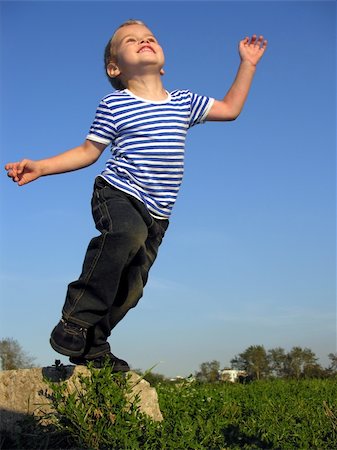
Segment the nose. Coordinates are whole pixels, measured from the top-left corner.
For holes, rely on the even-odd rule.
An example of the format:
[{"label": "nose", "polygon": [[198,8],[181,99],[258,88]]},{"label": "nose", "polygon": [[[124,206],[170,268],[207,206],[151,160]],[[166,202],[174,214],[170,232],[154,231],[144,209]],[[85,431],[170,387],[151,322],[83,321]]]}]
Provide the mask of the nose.
[{"label": "nose", "polygon": [[148,38],[144,38],[140,40],[139,43],[141,44],[145,43],[149,43],[149,39]]}]

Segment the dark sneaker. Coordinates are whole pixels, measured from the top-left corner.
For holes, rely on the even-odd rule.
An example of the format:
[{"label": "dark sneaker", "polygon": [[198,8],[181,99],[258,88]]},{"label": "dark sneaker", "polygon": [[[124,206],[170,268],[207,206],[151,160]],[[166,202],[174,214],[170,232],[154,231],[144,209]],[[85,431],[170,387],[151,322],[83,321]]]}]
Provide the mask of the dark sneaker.
[{"label": "dark sneaker", "polygon": [[68,356],[79,356],[83,354],[86,346],[86,341],[87,329],[80,326],[74,323],[66,321],[65,319],[61,319],[61,320],[51,333],[50,343],[53,349],[59,353]]},{"label": "dark sneaker", "polygon": [[86,366],[91,362],[95,368],[102,368],[107,361],[112,367],[114,372],[129,372],[130,368],[127,362],[123,360],[118,358],[110,352],[106,354],[93,359],[88,359],[81,357],[70,357],[70,362],[76,365],[82,365]]}]

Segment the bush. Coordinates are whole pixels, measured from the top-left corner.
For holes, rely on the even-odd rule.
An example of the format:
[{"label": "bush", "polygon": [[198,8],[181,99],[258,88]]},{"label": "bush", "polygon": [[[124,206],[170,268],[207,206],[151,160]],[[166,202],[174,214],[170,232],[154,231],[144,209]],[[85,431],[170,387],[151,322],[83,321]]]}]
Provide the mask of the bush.
[{"label": "bush", "polygon": [[151,442],[151,435],[155,430],[157,424],[139,410],[139,396],[132,397],[132,390],[133,386],[130,382],[130,374],[113,373],[111,365],[107,364],[103,369],[95,369],[89,366],[90,376],[78,375],[78,385],[71,391],[66,382],[60,383],[52,383],[48,382],[53,392],[49,397],[55,411],[43,417],[43,421],[47,421],[54,425],[55,429],[61,433],[67,433],[74,445],[80,448],[101,449],[130,449],[147,448],[146,440]]}]

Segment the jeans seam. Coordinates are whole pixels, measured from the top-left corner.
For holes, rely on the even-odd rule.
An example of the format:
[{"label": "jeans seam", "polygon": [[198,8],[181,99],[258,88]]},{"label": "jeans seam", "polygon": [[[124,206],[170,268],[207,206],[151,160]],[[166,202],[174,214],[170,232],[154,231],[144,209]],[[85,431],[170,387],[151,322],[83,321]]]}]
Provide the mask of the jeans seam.
[{"label": "jeans seam", "polygon": [[[112,232],[112,218],[111,218],[107,204],[107,203],[105,200],[103,203],[99,205],[100,209],[102,208],[103,209],[104,207],[103,218],[104,216],[104,211],[108,221],[108,226],[107,230],[108,232]],[[103,226],[103,223],[102,224]]]},{"label": "jeans seam", "polygon": [[95,258],[91,267],[87,275],[84,279],[84,286],[80,293],[78,295],[74,300],[74,302],[70,312],[66,313],[69,318],[75,309],[78,303],[83,296],[86,290],[86,288],[93,272],[96,267],[102,253],[103,249],[106,239],[107,233],[103,233],[102,236],[102,242],[98,253]]}]

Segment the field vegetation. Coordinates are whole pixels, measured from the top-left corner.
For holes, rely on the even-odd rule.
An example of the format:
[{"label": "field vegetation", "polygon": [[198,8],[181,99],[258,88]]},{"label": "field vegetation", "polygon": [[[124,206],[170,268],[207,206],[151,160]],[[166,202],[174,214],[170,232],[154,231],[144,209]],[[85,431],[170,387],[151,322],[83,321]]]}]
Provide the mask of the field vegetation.
[{"label": "field vegetation", "polygon": [[[21,424],[15,435],[2,437],[0,448],[6,449],[44,449],[161,450],[214,450],[237,449],[337,449],[337,376],[331,371],[323,378],[307,378],[303,375],[298,378],[262,378],[241,384],[216,380],[212,382],[188,379],[173,383],[160,376],[146,374],[155,383],[164,420],[160,422],[154,422],[140,412],[137,398],[130,404],[124,399],[130,388],[127,376],[112,373],[108,366],[99,370],[90,368],[90,377],[81,378],[81,389],[69,395],[63,383],[52,384],[53,392],[51,398],[56,412],[43,417],[48,419],[50,425],[44,425],[31,418]],[[205,363],[207,368],[214,368],[212,364]]]}]

